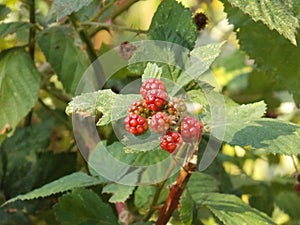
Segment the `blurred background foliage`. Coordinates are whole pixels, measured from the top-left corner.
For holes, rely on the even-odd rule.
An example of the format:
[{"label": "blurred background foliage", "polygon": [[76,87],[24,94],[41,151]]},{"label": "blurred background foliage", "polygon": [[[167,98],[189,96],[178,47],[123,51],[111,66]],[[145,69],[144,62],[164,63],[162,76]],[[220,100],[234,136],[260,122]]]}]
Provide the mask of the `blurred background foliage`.
[{"label": "blurred background foliage", "polygon": [[[30,113],[21,120],[16,127],[2,127],[0,139],[1,160],[0,165],[0,203],[41,186],[58,178],[76,171],[87,171],[86,164],[78,152],[73,135],[71,120],[65,113],[65,109],[73,94],[72,91],[68,91],[58,79],[57,72],[61,69],[51,67],[40,48],[47,39],[39,35],[36,40],[42,43],[36,46],[34,53],[35,63],[41,76],[40,88],[38,92],[38,99]],[[251,29],[242,32],[244,24],[240,23],[241,27],[238,36],[232,23],[240,24],[235,19],[229,20],[223,2],[215,0],[181,0],[183,5],[190,8],[193,13],[204,12],[208,18],[208,23],[205,29],[199,32],[196,46],[226,41],[221,54],[213,64],[211,69],[216,79],[215,84],[223,94],[242,104],[264,100],[267,104],[266,117],[275,118],[300,124],[299,100],[290,92],[300,87],[300,80],[290,79],[294,84],[290,86],[272,74],[269,69],[262,69],[262,59],[255,61],[257,53],[249,52],[246,41],[256,40]],[[218,179],[221,192],[235,194],[245,202],[269,215],[278,224],[294,225],[300,224],[299,183],[296,179],[299,167],[299,157],[295,157],[266,153],[260,150],[249,151],[249,149],[225,144],[216,161],[206,172]],[[160,1],[156,0],[138,1],[131,1],[128,7],[118,13],[113,6],[119,2],[112,0],[94,1],[77,11],[75,20],[84,25],[84,30],[90,39],[93,50],[99,56],[127,41],[143,40]],[[18,201],[0,208],[0,225],[19,224],[57,224],[52,207],[57,201],[58,194],[50,198],[22,202]],[[64,27],[65,34],[61,33],[63,45],[68,45],[70,41],[76,48],[76,53],[82,62],[81,72],[86,68],[92,58],[87,46],[71,24],[75,19],[64,16],[57,21],[57,9],[50,0],[35,0],[37,29],[39,33],[44,27],[59,26]],[[28,22],[30,0],[0,0],[0,23],[21,22]],[[29,31],[27,24],[19,24],[18,29],[10,28],[0,29],[0,52],[18,46],[28,47]],[[129,82],[138,77],[124,69],[106,83],[117,93]],[[218,224],[221,223],[203,208],[202,215],[195,224]],[[98,132],[109,142],[113,142],[112,127],[101,127]],[[293,58],[297,62],[286,61],[284,66],[292,69],[281,71],[291,73],[299,67],[293,67],[294,63],[299,63],[299,58]],[[256,45],[261,46],[266,41],[270,41],[273,48],[282,48],[281,42],[275,43],[270,40],[260,40]],[[270,57],[270,62],[266,67],[272,67],[277,61],[267,52],[261,52],[262,56]],[[87,22],[100,12],[95,21],[103,23],[102,26],[93,26]],[[299,47],[293,46],[287,40],[282,45],[290,45],[299,52]],[[16,69],[17,76],[22,76],[22,69]],[[285,79],[289,80],[291,74],[287,74]],[[253,32],[260,32],[254,28]],[[4,68],[0,68],[2,74]],[[104,194],[103,199],[108,198]]]}]

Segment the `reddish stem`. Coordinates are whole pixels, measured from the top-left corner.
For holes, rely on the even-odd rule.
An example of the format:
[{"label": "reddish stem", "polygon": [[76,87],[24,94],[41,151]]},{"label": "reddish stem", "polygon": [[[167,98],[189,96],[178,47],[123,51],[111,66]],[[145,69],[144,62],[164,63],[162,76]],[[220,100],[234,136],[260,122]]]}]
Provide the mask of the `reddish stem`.
[{"label": "reddish stem", "polygon": [[160,211],[159,217],[156,223],[156,225],[163,225],[167,224],[167,223],[171,217],[174,211],[178,206],[179,202],[179,200],[188,182],[191,175],[195,170],[196,168],[195,159],[197,159],[197,155],[194,154],[191,160],[182,168],[178,177],[175,183],[171,186],[169,194],[167,199],[163,207]]}]

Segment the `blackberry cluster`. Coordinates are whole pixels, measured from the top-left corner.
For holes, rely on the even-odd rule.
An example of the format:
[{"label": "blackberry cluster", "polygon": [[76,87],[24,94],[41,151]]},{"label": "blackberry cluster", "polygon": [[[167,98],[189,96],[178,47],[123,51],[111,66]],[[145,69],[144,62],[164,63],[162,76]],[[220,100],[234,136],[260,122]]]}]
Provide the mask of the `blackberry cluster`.
[{"label": "blackberry cluster", "polygon": [[164,150],[173,153],[183,142],[190,143],[199,141],[202,135],[202,128],[203,126],[201,122],[195,118],[185,115],[187,108],[184,102],[181,98],[175,97],[170,101],[165,86],[161,80],[155,78],[151,78],[142,84],[140,89],[140,93],[143,99],[133,102],[129,107],[127,112],[128,116],[124,119],[125,128],[127,131],[135,135],[141,135],[148,131],[149,126],[152,131],[162,135],[160,141],[160,147]]}]

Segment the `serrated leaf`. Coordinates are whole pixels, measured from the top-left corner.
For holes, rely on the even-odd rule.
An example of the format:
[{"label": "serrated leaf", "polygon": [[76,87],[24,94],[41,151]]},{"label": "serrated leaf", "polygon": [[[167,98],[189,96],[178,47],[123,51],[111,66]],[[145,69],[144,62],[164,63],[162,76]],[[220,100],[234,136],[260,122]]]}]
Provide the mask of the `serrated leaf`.
[{"label": "serrated leaf", "polygon": [[219,99],[215,98],[213,103],[208,110],[206,108],[207,114],[204,120],[212,130],[219,130],[225,132],[215,133],[217,134],[216,138],[226,141],[231,140],[233,134],[239,130],[248,126],[250,122],[256,120],[260,118],[264,115],[266,108],[266,104],[262,101],[250,104],[238,105],[230,104],[225,105],[222,98]]},{"label": "serrated leaf", "polygon": [[296,147],[300,145],[300,127],[292,123],[282,121],[273,119],[262,119],[240,124],[228,124],[226,127],[226,133],[224,139],[227,142],[232,145],[246,146],[250,146],[253,148],[263,148],[266,152],[276,154],[295,155],[299,155],[300,151],[298,147]]},{"label": "serrated leaf", "polygon": [[126,117],[128,108],[130,104],[139,99],[141,99],[141,95],[130,94],[124,95],[120,94],[116,94],[110,90],[101,90],[97,98],[96,105],[96,107],[97,111],[102,113],[103,115],[102,116],[97,123],[97,126],[103,126],[108,124],[112,122]]},{"label": "serrated leaf", "polygon": [[104,183],[107,182],[103,179],[99,179],[94,177],[89,176],[86,174],[82,172],[78,172],[71,174],[54,181],[45,185],[26,194],[17,196],[17,197],[11,199],[4,204],[6,204],[19,200],[29,200],[38,198],[42,197],[46,197],[71,190],[75,188],[92,186]]},{"label": "serrated leaf", "polygon": [[45,55],[47,60],[51,65],[57,74],[59,79],[62,83],[67,93],[74,94],[76,90],[78,84],[80,80],[88,66],[86,58],[83,51],[76,47],[69,31],[66,27],[60,26],[62,27],[51,27],[44,30],[37,35],[37,41],[42,51]]},{"label": "serrated leaf", "polygon": [[11,12],[11,11],[6,5],[2,4],[0,4],[0,20],[4,19],[7,14]]},{"label": "serrated leaf", "polygon": [[254,21],[261,21],[268,26],[271,30],[275,29],[286,38],[290,40],[294,45],[297,45],[295,34],[297,33],[297,29],[299,25],[298,19],[294,16],[293,11],[293,5],[291,5],[291,2],[285,1],[275,0],[269,1],[271,0],[253,0],[249,5],[249,1],[243,0],[227,0],[235,7],[237,7],[245,13],[250,15]]},{"label": "serrated leaf", "polygon": [[12,22],[10,23],[4,23],[0,24],[0,38],[2,38],[9,34],[11,34],[21,30],[22,29],[28,29],[30,26],[30,24],[25,22]]},{"label": "serrated leaf", "polygon": [[149,79],[152,78],[160,79],[160,78],[162,74],[162,70],[161,68],[156,65],[158,64],[152,63],[148,63],[146,67],[142,76],[142,82],[144,82]]},{"label": "serrated leaf", "polygon": [[102,191],[102,193],[111,193],[113,194],[111,198],[110,197],[109,202],[113,203],[120,202],[125,202],[129,197],[132,193],[135,188],[135,186],[128,186],[120,184],[112,183],[113,184],[109,184],[105,185]]},{"label": "serrated leaf", "polygon": [[174,0],[164,0],[159,6],[152,19],[151,25],[150,25],[148,33],[148,37],[153,40],[157,40],[166,41],[178,44],[191,50],[194,46],[197,38],[197,29],[195,23],[193,22],[192,15],[191,11],[183,6],[182,4]]},{"label": "serrated leaf", "polygon": [[[161,150],[152,151],[126,154],[123,148],[125,147],[119,142],[114,142],[112,145],[106,146],[100,143],[96,146],[89,159],[88,163],[94,174],[99,174],[105,177],[110,180],[121,184],[130,185],[134,185],[138,183],[145,183],[149,184],[149,182],[153,183],[158,182],[165,178],[166,172],[166,168],[169,168],[174,162],[172,158],[168,153]],[[177,163],[174,168],[170,168],[172,173],[178,171],[178,167]],[[114,170],[110,170],[113,166]]]},{"label": "serrated leaf", "polygon": [[162,69],[162,73],[161,77],[167,80],[171,80],[172,84],[172,88],[169,88],[168,92],[171,96],[176,94],[180,88],[187,84],[191,81],[194,80],[201,84],[201,75],[208,70],[210,66],[213,62],[219,55],[224,42],[215,44],[210,44],[202,46],[196,48],[191,52],[184,48],[178,46],[171,43],[159,42],[150,42],[148,41],[139,46],[136,51],[132,58],[129,60],[130,62],[129,68],[131,72],[138,74],[143,74],[146,67],[145,61],[151,61],[156,62],[157,66]]},{"label": "serrated leaf", "polygon": [[194,195],[193,198],[196,203],[203,206],[207,207],[223,224],[228,225],[254,224],[276,225],[276,223],[271,220],[268,216],[261,212],[247,205],[239,198],[233,195],[217,193],[211,193],[207,194],[199,193],[198,195]]},{"label": "serrated leaf", "polygon": [[[59,198],[58,203],[54,207],[56,217],[59,222],[63,225],[87,225],[91,224],[100,225],[114,225],[118,224],[118,220],[113,212],[111,207],[103,202],[101,198],[94,192],[90,190],[84,189],[76,189],[69,193],[68,193]],[[71,211],[70,206],[72,206]]]},{"label": "serrated leaf", "polygon": [[34,105],[38,97],[38,92],[40,84],[40,76],[32,61],[30,57],[23,48],[14,48],[0,53],[0,66],[1,70],[0,75],[0,104],[1,108],[0,113],[0,131],[6,126],[13,128],[17,125],[22,118],[27,114]]},{"label": "serrated leaf", "polygon": [[181,222],[185,225],[192,225],[193,223],[193,216],[194,206],[194,202],[191,195],[190,194],[188,190],[185,190],[181,197],[180,198],[180,203],[179,201],[180,206],[179,210],[179,214]]},{"label": "serrated leaf", "polygon": [[134,204],[137,208],[142,209],[149,209],[152,200],[156,190],[157,189],[153,186],[139,186],[135,192],[134,195]]},{"label": "serrated leaf", "polygon": [[[281,36],[278,32],[269,30],[265,25],[260,22],[255,23],[248,16],[241,13],[235,8],[231,8],[228,3],[224,1],[225,10],[228,15],[229,22],[233,23],[237,32],[237,35],[241,49],[247,53],[255,62],[259,69],[268,74],[269,77],[273,77],[277,80],[278,84],[294,94],[294,99],[298,102],[300,102],[300,91],[299,87],[300,73],[300,65],[296,59],[300,58],[300,48],[292,45],[288,40]],[[296,39],[298,43],[300,40],[300,33],[298,32]],[[267,53],[268,57],[265,57]]]},{"label": "serrated leaf", "polygon": [[276,198],[275,202],[278,207],[283,211],[288,214],[291,218],[295,220],[299,220],[300,218],[300,213],[299,215],[300,208],[299,204],[300,196],[293,192],[281,192]]},{"label": "serrated leaf", "polygon": [[71,14],[71,13],[79,11],[79,10],[85,6],[89,5],[94,0],[54,0],[52,7],[52,11],[56,12],[57,14],[57,20],[59,20],[66,16]]},{"label": "serrated leaf", "polygon": [[75,114],[77,114],[83,116],[83,117],[94,116],[96,115],[96,103],[98,96],[102,91],[95,91],[97,92],[84,93],[78,96],[73,97],[71,102],[68,103],[68,105],[65,110],[68,115]]},{"label": "serrated leaf", "polygon": [[217,180],[213,177],[204,173],[196,172],[192,174],[192,175],[187,186],[187,190],[188,189],[190,194],[193,196],[193,194],[202,193],[207,193],[214,192],[218,190],[218,184]]}]

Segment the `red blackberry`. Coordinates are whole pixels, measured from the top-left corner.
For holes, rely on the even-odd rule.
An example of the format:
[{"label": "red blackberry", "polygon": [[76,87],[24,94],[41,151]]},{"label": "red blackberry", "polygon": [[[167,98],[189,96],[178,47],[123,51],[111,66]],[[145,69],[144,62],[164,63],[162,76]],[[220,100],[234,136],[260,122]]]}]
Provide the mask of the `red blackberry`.
[{"label": "red blackberry", "polygon": [[170,119],[167,114],[166,114],[162,112],[158,112],[154,115],[153,115],[150,121],[150,126],[151,130],[157,133],[163,133],[169,129],[170,127]]},{"label": "red blackberry", "polygon": [[154,111],[158,111],[167,103],[168,95],[164,90],[158,89],[154,89],[149,91],[148,92],[145,98],[146,102],[147,105],[149,109]]},{"label": "red blackberry", "polygon": [[159,89],[165,91],[166,91],[166,88],[164,84],[161,80],[155,78],[151,78],[149,79],[145,82],[143,83],[141,88],[140,89],[140,93],[144,99],[145,99],[149,91],[153,90],[154,89]]},{"label": "red blackberry", "polygon": [[145,101],[146,100],[138,100],[140,101],[136,101],[131,104],[128,109],[128,114],[131,115],[129,114],[134,114],[139,115],[145,118],[147,118],[149,115],[149,109]]},{"label": "red blackberry", "polygon": [[187,117],[184,117],[180,124],[179,131],[182,136],[182,139],[186,142],[196,142],[201,138],[202,134],[202,129],[203,125],[201,122],[194,118],[190,116],[185,116]]},{"label": "red blackberry", "polygon": [[171,153],[173,153],[182,143],[183,142],[180,134],[176,132],[170,131],[169,130],[166,134],[161,137],[160,142],[160,147],[165,150]]},{"label": "red blackberry", "polygon": [[127,116],[124,120],[125,127],[127,131],[135,135],[140,135],[146,132],[148,128],[148,124],[147,119],[139,115],[134,114],[130,114],[132,115]]}]

